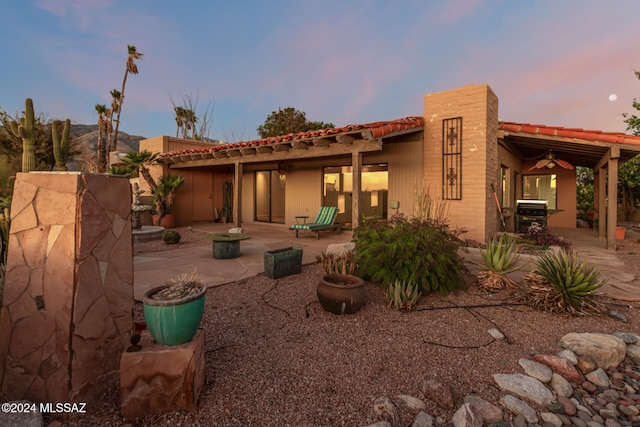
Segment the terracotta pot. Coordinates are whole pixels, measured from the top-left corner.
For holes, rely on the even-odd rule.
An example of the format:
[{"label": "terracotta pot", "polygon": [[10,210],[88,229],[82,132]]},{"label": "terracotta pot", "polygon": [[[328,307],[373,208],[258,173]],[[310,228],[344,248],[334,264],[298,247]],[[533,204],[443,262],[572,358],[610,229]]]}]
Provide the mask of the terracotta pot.
[{"label": "terracotta pot", "polygon": [[626,230],[626,228],[621,226],[617,227],[616,228],[616,240],[625,240]]},{"label": "terracotta pot", "polygon": [[166,229],[173,228],[175,228],[176,223],[175,218],[175,214],[165,214],[160,221],[160,225]]},{"label": "terracotta pot", "polygon": [[335,314],[351,314],[360,309],[365,302],[366,295],[364,285],[364,280],[356,276],[339,274],[330,274],[323,277],[319,282],[317,286],[317,296],[323,308],[328,311]]}]

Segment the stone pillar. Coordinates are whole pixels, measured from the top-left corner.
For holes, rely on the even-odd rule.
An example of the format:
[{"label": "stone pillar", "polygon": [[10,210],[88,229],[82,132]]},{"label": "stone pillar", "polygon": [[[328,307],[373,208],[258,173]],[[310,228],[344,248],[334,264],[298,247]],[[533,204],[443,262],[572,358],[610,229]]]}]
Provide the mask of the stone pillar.
[{"label": "stone pillar", "polygon": [[11,211],[12,218],[3,305],[0,314],[0,396],[6,400],[27,399],[36,402],[92,402],[118,377],[120,356],[128,345],[133,324],[133,268],[131,222],[131,186],[126,178],[108,175],[94,175],[75,172],[33,172],[17,174]]},{"label": "stone pillar", "polygon": [[498,218],[497,207],[491,191],[491,182],[498,188],[500,184],[497,137],[498,125],[498,98],[487,84],[465,86],[461,88],[425,95],[424,104],[424,186],[433,195],[442,196],[443,192],[443,120],[462,117],[462,150],[460,170],[456,171],[456,178],[461,180],[461,199],[449,201],[451,227],[469,230],[461,237],[484,242],[497,232]]}]

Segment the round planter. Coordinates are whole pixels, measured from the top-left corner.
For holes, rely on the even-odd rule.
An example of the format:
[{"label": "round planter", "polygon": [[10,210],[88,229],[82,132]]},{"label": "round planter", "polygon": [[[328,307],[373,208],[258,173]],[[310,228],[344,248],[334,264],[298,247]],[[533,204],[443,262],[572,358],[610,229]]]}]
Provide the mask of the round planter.
[{"label": "round planter", "polygon": [[213,258],[218,259],[229,259],[236,258],[240,256],[240,240],[234,241],[212,241],[212,254]]},{"label": "round planter", "polygon": [[317,296],[323,308],[328,311],[335,314],[350,314],[354,313],[361,308],[365,301],[365,295],[364,280],[356,276],[339,274],[330,274],[323,277],[319,282],[317,286]]},{"label": "round planter", "polygon": [[155,342],[160,345],[171,346],[182,344],[190,341],[197,331],[203,316],[205,299],[206,285],[197,293],[180,299],[170,300],[156,300],[150,297],[170,285],[164,285],[147,290],[143,295],[144,315],[146,324]]}]

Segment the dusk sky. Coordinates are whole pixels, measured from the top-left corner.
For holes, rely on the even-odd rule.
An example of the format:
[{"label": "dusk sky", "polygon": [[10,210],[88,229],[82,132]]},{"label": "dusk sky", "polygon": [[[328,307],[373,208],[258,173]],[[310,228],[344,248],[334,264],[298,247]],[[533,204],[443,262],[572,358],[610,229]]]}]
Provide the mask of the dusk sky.
[{"label": "dusk sky", "polygon": [[205,1],[121,0],[22,0],[2,4],[0,87],[0,107],[11,114],[23,110],[25,97],[33,98],[36,110],[52,118],[70,118],[75,123],[96,124],[95,104],[111,104],[109,90],[121,87],[128,43],[145,55],[138,63],[139,74],[128,77],[120,131],[147,137],[176,134],[171,97],[178,102],[184,95],[199,96],[198,114],[210,104],[214,110],[209,137],[231,141],[257,139],[256,129],[274,109],[294,107],[305,112],[309,120],[331,122],[339,126],[422,115],[425,94],[472,84],[488,83],[499,97],[500,120],[624,132],[622,113],[632,111],[633,97],[640,97],[640,84],[633,72],[640,68],[640,0],[549,0],[352,1],[348,0]]}]

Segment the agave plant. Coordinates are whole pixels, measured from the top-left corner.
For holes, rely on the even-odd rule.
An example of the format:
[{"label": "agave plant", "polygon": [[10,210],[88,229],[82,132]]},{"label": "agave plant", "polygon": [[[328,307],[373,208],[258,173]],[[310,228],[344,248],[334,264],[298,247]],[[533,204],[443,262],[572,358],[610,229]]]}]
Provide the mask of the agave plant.
[{"label": "agave plant", "polygon": [[575,253],[563,251],[546,253],[538,257],[534,270],[523,277],[523,285],[516,294],[518,298],[531,305],[552,312],[562,312],[575,315],[601,314],[603,308],[597,297],[603,294],[597,290],[606,282],[600,277],[601,273],[586,262],[581,262]]},{"label": "agave plant", "polygon": [[516,285],[507,275],[522,268],[523,264],[518,264],[519,258],[517,242],[515,238],[504,233],[499,239],[495,237],[488,243],[486,249],[482,254],[484,263],[478,275],[478,286],[483,289],[488,290],[497,290]]},{"label": "agave plant", "polygon": [[390,306],[398,310],[405,311],[411,311],[416,305],[422,294],[418,285],[408,281],[401,281],[397,280],[387,286],[387,300]]}]

